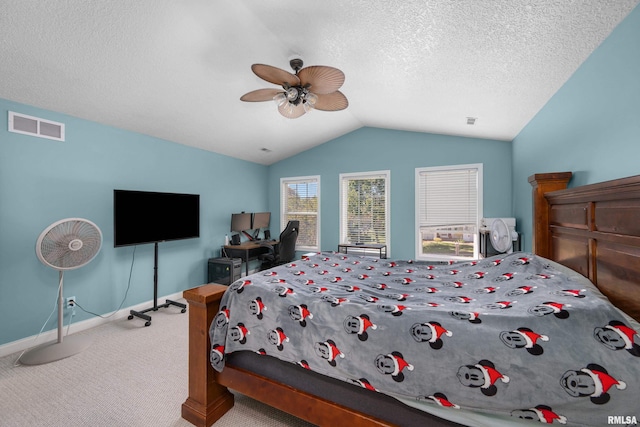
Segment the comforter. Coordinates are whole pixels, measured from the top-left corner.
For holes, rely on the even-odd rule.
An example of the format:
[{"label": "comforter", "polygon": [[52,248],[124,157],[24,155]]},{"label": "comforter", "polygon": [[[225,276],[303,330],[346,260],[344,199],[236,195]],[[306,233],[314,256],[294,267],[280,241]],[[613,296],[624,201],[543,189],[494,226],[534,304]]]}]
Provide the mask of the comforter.
[{"label": "comforter", "polygon": [[275,357],[300,366],[375,391],[456,411],[462,409],[516,419],[571,425],[605,425],[612,420],[633,421],[640,417],[640,332],[584,277],[546,259],[525,253],[502,255],[478,261],[433,263],[376,259],[333,253],[321,253],[235,281],[224,295],[219,312],[211,326],[211,363],[216,370],[223,370],[226,354],[244,349]]}]

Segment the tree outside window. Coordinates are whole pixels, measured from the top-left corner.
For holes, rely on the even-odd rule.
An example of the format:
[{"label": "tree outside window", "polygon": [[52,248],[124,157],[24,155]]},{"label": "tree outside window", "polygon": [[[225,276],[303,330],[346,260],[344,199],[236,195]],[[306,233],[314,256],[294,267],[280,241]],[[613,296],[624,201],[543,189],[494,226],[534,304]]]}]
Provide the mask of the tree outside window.
[{"label": "tree outside window", "polygon": [[282,190],[281,199],[281,228],[284,229],[289,220],[297,220],[300,224],[296,247],[298,249],[311,250],[315,251],[319,250],[319,214],[320,202],[319,187],[320,179],[318,176],[308,177],[286,178],[281,179],[281,186]]},{"label": "tree outside window", "polygon": [[351,174],[341,174],[341,209],[340,240],[344,243],[368,243],[389,244],[389,238],[389,196],[388,192],[389,180],[389,171],[375,172]]}]

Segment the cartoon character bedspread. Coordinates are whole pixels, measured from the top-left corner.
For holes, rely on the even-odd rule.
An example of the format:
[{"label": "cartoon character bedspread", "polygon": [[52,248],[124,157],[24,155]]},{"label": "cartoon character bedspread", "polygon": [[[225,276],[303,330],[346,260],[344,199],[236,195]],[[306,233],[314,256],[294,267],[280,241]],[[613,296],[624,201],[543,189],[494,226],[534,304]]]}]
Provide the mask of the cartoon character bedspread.
[{"label": "cartoon character bedspread", "polygon": [[380,260],[337,253],[322,253],[233,282],[221,301],[221,310],[211,326],[211,361],[215,369],[223,370],[225,354],[244,349],[276,357],[308,369],[386,394],[420,400],[455,410],[462,408],[550,423],[573,425],[606,425],[610,417],[640,418],[640,333],[585,279],[546,259],[522,252],[471,262],[436,263]]}]

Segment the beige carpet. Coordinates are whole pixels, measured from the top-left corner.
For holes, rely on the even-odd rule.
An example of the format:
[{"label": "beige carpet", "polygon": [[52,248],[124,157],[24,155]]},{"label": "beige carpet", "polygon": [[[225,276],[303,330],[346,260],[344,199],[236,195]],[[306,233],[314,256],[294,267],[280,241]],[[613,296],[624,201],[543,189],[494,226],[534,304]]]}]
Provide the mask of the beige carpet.
[{"label": "beige carpet", "polygon": [[[71,357],[44,365],[32,366],[14,365],[19,353],[0,358],[0,427],[74,426],[119,427],[131,426],[188,427],[192,425],[180,417],[181,405],[187,397],[188,378],[187,373],[188,359],[188,313],[181,314],[178,309],[168,307],[152,314],[152,325],[145,328],[143,320],[117,320],[80,333],[90,336],[93,342],[87,350]],[[310,424],[236,393],[236,406],[214,425],[218,427],[257,426],[295,426],[308,427]]]}]

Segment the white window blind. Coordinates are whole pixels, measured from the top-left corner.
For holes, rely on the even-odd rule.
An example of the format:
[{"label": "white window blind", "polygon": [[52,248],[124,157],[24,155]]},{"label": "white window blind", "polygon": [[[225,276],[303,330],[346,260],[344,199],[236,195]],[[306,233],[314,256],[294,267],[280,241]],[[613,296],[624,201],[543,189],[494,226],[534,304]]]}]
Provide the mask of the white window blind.
[{"label": "white window blind", "polygon": [[368,243],[389,244],[389,195],[388,191],[389,185],[389,171],[347,174],[340,174],[341,188],[341,203],[340,240],[344,243]]},{"label": "white window blind", "polygon": [[421,168],[416,169],[416,228],[417,236],[416,259],[436,259],[441,258],[454,259],[477,258],[479,252],[478,241],[478,224],[482,214],[482,164],[473,164],[441,167]]},{"label": "white window blind", "polygon": [[319,250],[319,234],[320,223],[319,218],[320,196],[320,176],[312,176],[308,177],[281,178],[281,229],[285,228],[289,220],[297,220],[300,222],[299,233],[296,245],[297,248],[308,250]]},{"label": "white window blind", "polygon": [[478,173],[476,168],[462,169],[423,171],[419,172],[418,184],[420,197],[419,204],[419,217],[421,226],[436,226],[456,224],[476,224],[478,219]]}]

